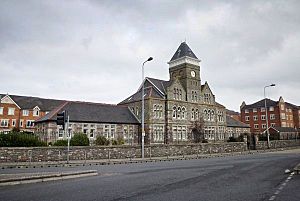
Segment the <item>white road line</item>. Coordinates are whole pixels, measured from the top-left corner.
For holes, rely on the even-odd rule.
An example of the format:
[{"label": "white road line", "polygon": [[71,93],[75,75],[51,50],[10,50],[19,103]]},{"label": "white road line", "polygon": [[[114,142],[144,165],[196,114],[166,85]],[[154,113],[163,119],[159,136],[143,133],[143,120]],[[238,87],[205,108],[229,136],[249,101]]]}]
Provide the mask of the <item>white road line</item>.
[{"label": "white road line", "polygon": [[291,175],[294,175],[295,173],[296,172],[292,172]]},{"label": "white road line", "polygon": [[282,186],[285,186],[286,184],[286,182],[282,183]]},{"label": "white road line", "polygon": [[283,186],[282,186],[277,189],[281,190],[283,189]]},{"label": "white road line", "polygon": [[273,194],[278,195],[280,192],[280,190],[278,190]]},{"label": "white road line", "polygon": [[273,195],[269,200],[271,201],[275,199],[277,197]]}]

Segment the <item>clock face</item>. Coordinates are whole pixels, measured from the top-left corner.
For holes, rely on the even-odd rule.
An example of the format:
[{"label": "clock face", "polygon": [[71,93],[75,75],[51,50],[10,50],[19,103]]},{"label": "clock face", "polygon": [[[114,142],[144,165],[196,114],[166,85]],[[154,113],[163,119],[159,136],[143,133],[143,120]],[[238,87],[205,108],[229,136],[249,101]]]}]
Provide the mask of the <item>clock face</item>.
[{"label": "clock face", "polygon": [[195,71],[191,71],[191,76],[194,77],[195,77],[196,74]]}]

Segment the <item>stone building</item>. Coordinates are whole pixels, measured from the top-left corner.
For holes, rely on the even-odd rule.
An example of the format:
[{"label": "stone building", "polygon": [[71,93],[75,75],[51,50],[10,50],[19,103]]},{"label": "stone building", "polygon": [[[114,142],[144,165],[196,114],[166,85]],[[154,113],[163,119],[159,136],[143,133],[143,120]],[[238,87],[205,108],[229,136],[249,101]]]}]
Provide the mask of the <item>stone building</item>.
[{"label": "stone building", "polygon": [[236,118],[229,116],[231,115],[227,115],[226,121],[227,123],[226,134],[227,134],[226,138],[232,137],[236,138],[240,136],[241,134],[245,134],[249,135],[250,133],[250,127],[249,125],[244,123],[240,121],[235,119]]},{"label": "stone building", "polygon": [[124,140],[125,144],[134,144],[138,143],[138,135],[140,123],[133,113],[126,107],[121,106],[97,103],[67,101],[46,115],[35,122],[36,126],[36,132],[44,142],[54,142],[57,140],[67,139],[67,136],[61,126],[56,125],[57,114],[63,111],[67,111],[68,113],[70,123],[68,128],[72,138],[75,133],[83,133],[87,135],[92,145],[98,135],[103,136],[110,140],[115,140],[120,139]]},{"label": "stone building", "polygon": [[169,62],[169,73],[170,79],[167,81],[146,77],[138,91],[118,104],[128,106],[137,117],[141,120],[141,107],[142,87],[144,84],[145,92],[145,139],[146,143],[179,143],[193,141],[193,126],[195,121],[199,121],[203,122],[205,132],[204,137],[210,141],[224,141],[226,129],[226,114],[225,107],[215,101],[215,96],[206,81],[202,85],[200,74],[200,61],[186,43],[182,42],[179,47]]}]

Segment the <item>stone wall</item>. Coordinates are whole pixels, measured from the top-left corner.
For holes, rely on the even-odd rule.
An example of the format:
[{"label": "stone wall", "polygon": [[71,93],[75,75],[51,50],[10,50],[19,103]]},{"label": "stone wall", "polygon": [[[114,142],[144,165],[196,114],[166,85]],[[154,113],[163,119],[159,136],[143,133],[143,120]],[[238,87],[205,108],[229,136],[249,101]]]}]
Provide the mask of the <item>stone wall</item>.
[{"label": "stone wall", "polygon": [[[273,149],[279,148],[292,147],[300,146],[300,141],[299,139],[297,140],[280,140],[270,141],[270,148]],[[256,149],[259,150],[267,149],[267,141],[259,141],[256,145]]]},{"label": "stone wall", "polygon": [[[145,146],[145,157],[150,157],[150,153],[152,157],[165,157],[180,156],[196,154],[202,154],[225,153],[247,151],[247,143],[236,143],[232,142],[230,143],[203,143],[197,144],[175,145],[164,145],[166,144]],[[60,161],[66,161],[67,147],[44,147],[22,148],[15,148],[0,147],[0,162],[37,162]],[[120,159],[139,158],[141,155],[141,146],[128,146],[125,145],[121,146],[101,146],[79,147],[70,147],[70,160],[90,160],[113,159]],[[300,146],[300,141],[293,141],[271,141],[271,147],[275,148],[296,146]],[[258,149],[263,149],[267,147],[266,142],[259,142],[257,146]]]}]

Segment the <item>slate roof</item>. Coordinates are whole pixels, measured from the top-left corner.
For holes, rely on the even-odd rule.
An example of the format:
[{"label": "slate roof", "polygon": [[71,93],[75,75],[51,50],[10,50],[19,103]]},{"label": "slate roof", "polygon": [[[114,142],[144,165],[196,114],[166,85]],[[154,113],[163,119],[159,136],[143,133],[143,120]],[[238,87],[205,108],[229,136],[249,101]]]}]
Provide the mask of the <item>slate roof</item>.
[{"label": "slate roof", "polygon": [[240,115],[240,113],[232,110],[226,109],[226,114],[229,115]]},{"label": "slate roof", "polygon": [[[272,128],[274,129],[280,132],[297,132],[297,129],[290,127],[276,127]],[[272,127],[269,128],[271,129]]]},{"label": "slate roof", "polygon": [[[263,99],[259,101],[249,105],[245,105],[242,109],[246,109],[257,108],[261,108],[265,107],[265,99]],[[267,101],[266,100],[267,104],[267,107],[271,107],[271,106],[275,107],[278,103],[278,101],[274,101],[270,99],[266,99]]]},{"label": "slate roof", "polygon": [[227,127],[233,127],[246,128],[250,128],[250,127],[249,125],[235,119],[229,116],[226,116],[226,119]]},{"label": "slate roof", "polygon": [[[43,98],[27,96],[9,95],[10,98],[22,109],[32,109],[37,106],[43,111],[50,111],[57,107],[63,103],[67,101],[63,100],[47,99]],[[5,94],[1,94],[0,96],[2,97],[6,96]]]},{"label": "slate roof", "polygon": [[108,123],[123,124],[121,123],[128,124],[140,124],[137,118],[131,112],[128,107],[113,105],[96,103],[67,101],[68,102],[58,109],[53,111],[41,118],[35,122],[55,121],[57,113],[61,112],[65,110],[67,111],[70,118],[70,122],[75,122],[98,123]]},{"label": "slate roof", "polygon": [[198,59],[191,49],[190,48],[186,43],[187,42],[182,42],[171,59],[170,61],[172,61],[186,56],[196,59]]},{"label": "slate roof", "polygon": [[[152,78],[147,77],[145,80],[145,83],[147,80],[150,84],[148,86],[146,82],[145,85],[145,99],[150,97],[159,98],[164,98],[165,92],[166,94],[166,89],[171,83],[170,81],[166,81]],[[137,92],[132,95],[128,97],[124,100],[119,103],[120,104],[124,104],[139,101],[142,99],[142,84],[141,86]]]}]

